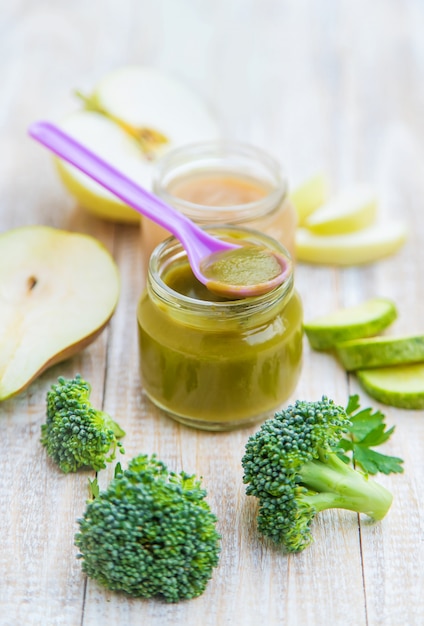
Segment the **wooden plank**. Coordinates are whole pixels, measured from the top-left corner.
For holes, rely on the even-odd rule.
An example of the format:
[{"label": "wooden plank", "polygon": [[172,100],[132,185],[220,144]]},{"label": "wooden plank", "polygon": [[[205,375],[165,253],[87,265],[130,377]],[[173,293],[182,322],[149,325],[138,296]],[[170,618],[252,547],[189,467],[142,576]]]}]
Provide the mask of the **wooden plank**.
[{"label": "wooden plank", "polygon": [[[422,122],[417,98],[412,96],[409,85],[420,79],[424,46],[413,25],[414,19],[422,22],[423,14],[416,3],[407,3],[400,9],[398,5],[375,2],[369,17],[374,29],[366,32],[363,50],[371,40],[378,41],[368,65],[361,65],[361,50],[356,48],[352,55],[358,65],[365,69],[364,81],[356,81],[361,116],[354,128],[357,140],[358,162],[364,167],[368,162],[378,183],[384,214],[407,219],[410,227],[410,235],[407,246],[397,255],[360,272],[354,272],[342,284],[346,299],[352,292],[352,280],[361,278],[365,295],[369,297],[374,294],[392,298],[398,306],[399,318],[385,333],[391,335],[422,333],[423,315],[422,305],[424,296],[421,281],[423,227],[421,218],[422,206],[424,159],[412,128],[417,130]],[[368,623],[372,625],[419,624],[424,620],[421,596],[424,583],[422,530],[423,526],[422,507],[418,502],[417,481],[423,478],[422,448],[423,436],[422,411],[406,411],[384,406],[368,398],[351,375],[350,389],[387,414],[388,424],[396,426],[395,436],[386,446],[387,452],[405,458],[405,474],[377,478],[395,494],[390,514],[378,525],[361,518],[361,542]],[[377,66],[380,70],[378,81],[374,70]]]},{"label": "wooden plank", "polygon": [[[421,597],[424,586],[423,551],[423,512],[419,494],[419,484],[423,476],[422,444],[424,439],[423,411],[407,411],[384,406],[371,399],[372,405],[380,408],[387,416],[388,423],[397,427],[391,442],[387,444],[388,452],[405,459],[405,475],[385,477],[381,480],[395,496],[390,513],[381,524],[371,525],[365,522],[361,523],[361,541],[363,556],[368,619],[371,625],[394,625],[400,623],[421,624],[424,620],[424,615]],[[421,334],[423,326],[422,304],[424,296],[423,283],[421,279],[422,257],[422,247],[419,243],[423,236],[421,196],[424,190],[422,178],[403,180],[399,173],[406,172],[410,166],[412,172],[417,164],[417,153],[411,162],[411,156],[399,149],[396,155],[391,155],[398,167],[386,172],[387,186],[392,188],[395,196],[404,198],[402,213],[410,223],[411,233],[408,245],[397,255],[372,269],[372,285],[377,285],[380,294],[394,299],[398,306],[399,318],[385,333],[390,336]],[[360,390],[353,376],[351,384],[354,390]],[[424,158],[419,165],[424,172]],[[367,397],[362,390],[362,396]]]}]

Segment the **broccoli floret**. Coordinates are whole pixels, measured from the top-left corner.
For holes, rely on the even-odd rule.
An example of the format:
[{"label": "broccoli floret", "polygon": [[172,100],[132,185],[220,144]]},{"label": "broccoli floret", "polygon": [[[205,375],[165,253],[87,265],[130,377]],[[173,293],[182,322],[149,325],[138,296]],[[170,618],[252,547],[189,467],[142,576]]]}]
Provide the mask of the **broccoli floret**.
[{"label": "broccoli floret", "polygon": [[125,433],[109,415],[93,408],[89,400],[91,386],[78,375],[73,379],[66,379],[59,376],[57,384],[53,384],[47,394],[47,422],[41,426],[41,443],[46,447],[47,453],[65,473],[77,471],[81,467],[90,467],[96,471],[106,467],[106,462],[110,462],[115,458],[117,449],[124,454],[124,449],[118,439],[123,437]]},{"label": "broccoli floret", "polygon": [[340,508],[366,514],[376,520],[383,519],[390,507],[393,496],[386,489],[340,459],[337,453],[338,444],[350,421],[344,409],[325,397],[321,401],[315,402],[298,401],[265,422],[257,432],[249,438],[242,461],[247,494],[259,498],[258,530],[291,553],[301,551],[312,542],[310,525],[317,513],[330,508]]},{"label": "broccoli floret", "polygon": [[218,561],[220,535],[216,529],[216,518],[205,499],[206,493],[198,479],[183,472],[179,474],[168,471],[167,467],[155,456],[140,455],[130,462],[128,468],[113,479],[106,490],[88,504],[83,518],[78,521],[81,530],[75,535],[75,544],[79,549],[83,572],[110,590],[124,591],[132,596],[148,598],[158,596],[169,602],[193,598],[200,595],[204,590]]}]

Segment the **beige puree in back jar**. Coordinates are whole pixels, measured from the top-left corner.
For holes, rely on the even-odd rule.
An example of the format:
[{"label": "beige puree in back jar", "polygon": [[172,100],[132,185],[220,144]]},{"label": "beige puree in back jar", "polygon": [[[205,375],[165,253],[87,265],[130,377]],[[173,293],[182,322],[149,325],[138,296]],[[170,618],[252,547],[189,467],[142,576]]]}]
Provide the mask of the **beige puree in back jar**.
[{"label": "beige puree in back jar", "polygon": [[[228,141],[193,144],[171,151],[158,161],[153,188],[154,193],[199,224],[217,225],[230,224],[252,228],[269,235],[284,245],[293,257],[296,220],[295,209],[288,197],[287,183],[276,160],[261,150],[246,144]],[[151,253],[158,244],[171,234],[148,219],[142,219],[142,246],[144,267],[146,271]]]}]

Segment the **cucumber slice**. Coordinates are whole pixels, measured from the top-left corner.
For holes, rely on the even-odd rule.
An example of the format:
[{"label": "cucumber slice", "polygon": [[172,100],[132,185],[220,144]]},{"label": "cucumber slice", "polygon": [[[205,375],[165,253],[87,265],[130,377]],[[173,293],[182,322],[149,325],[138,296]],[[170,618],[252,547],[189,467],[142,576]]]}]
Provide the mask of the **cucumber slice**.
[{"label": "cucumber slice", "polygon": [[383,298],[374,298],[357,305],[339,310],[329,315],[317,318],[311,322],[304,324],[304,330],[313,349],[322,350],[331,348],[342,342],[359,338],[370,337],[377,334],[397,318],[397,311],[393,302]]},{"label": "cucumber slice", "polygon": [[409,336],[411,337],[393,338],[379,337],[354,340],[342,343],[336,346],[336,352],[342,364],[346,370],[351,371],[361,369],[419,362],[424,362],[424,336]]},{"label": "cucumber slice", "polygon": [[396,407],[408,409],[424,409],[424,363],[415,363],[417,364],[400,365],[374,369],[359,370],[357,373],[358,378],[365,391],[373,398],[383,403]]}]

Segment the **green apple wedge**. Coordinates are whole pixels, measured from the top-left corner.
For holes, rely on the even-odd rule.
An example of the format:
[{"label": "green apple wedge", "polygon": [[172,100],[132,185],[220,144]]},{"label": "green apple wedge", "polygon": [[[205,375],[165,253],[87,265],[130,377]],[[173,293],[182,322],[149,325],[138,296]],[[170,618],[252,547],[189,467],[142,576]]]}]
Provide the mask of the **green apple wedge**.
[{"label": "green apple wedge", "polygon": [[184,83],[152,67],[127,66],[118,69],[104,77],[95,87],[92,98],[99,108],[117,122],[121,122],[126,129],[149,142],[148,131],[153,130],[151,142],[153,150],[157,149],[161,153],[170,147],[200,141],[218,138],[222,135],[217,121],[201,97]]},{"label": "green apple wedge", "polygon": [[312,348],[319,350],[325,350],[333,348],[342,342],[354,339],[374,336],[391,324],[397,318],[397,310],[393,302],[384,298],[374,298],[353,306],[339,309],[327,315],[316,318],[304,324],[304,329]]},{"label": "green apple wedge", "polygon": [[359,185],[359,184],[343,191],[320,207],[305,219],[304,226],[316,234],[323,235],[334,235],[348,233],[363,229],[369,226],[375,221],[377,214],[377,196],[373,189],[367,185]]},{"label": "green apple wedge", "polygon": [[310,177],[294,188],[290,194],[290,198],[293,203],[297,213],[299,226],[302,226],[309,215],[316,211],[322,205],[327,202],[329,194],[329,184],[327,178],[324,173],[319,172]]},{"label": "green apple wedge", "polygon": [[[146,161],[135,139],[107,117],[93,111],[81,111],[70,115],[59,123],[60,127],[70,135],[97,153],[142,186],[151,188],[152,165]],[[75,167],[55,156],[55,163],[62,182],[83,208],[99,217],[124,223],[139,223],[140,215],[133,209],[124,204],[120,199]]]},{"label": "green apple wedge", "polygon": [[310,263],[343,266],[366,264],[377,261],[398,251],[406,241],[408,229],[406,223],[399,219],[388,219],[377,222],[366,228],[350,233],[335,235],[318,235],[305,228],[298,228],[296,233],[295,252],[297,260]]},{"label": "green apple wedge", "polygon": [[382,368],[366,369],[357,371],[357,376],[362,387],[370,396],[382,403],[396,407],[401,408],[416,410],[424,408],[424,362],[405,365],[395,365]]},{"label": "green apple wedge", "polygon": [[[214,116],[199,96],[181,82],[153,68],[137,66],[129,66],[115,70],[103,78],[88,97],[82,96],[86,108],[67,116],[59,125],[68,133],[102,156],[137,182],[148,189],[152,188],[155,161],[171,149],[189,143],[221,138],[221,131]],[[65,186],[83,207],[102,218],[123,222],[138,223],[140,218],[139,214],[68,163],[57,159],[59,174]]]},{"label": "green apple wedge", "polygon": [[113,314],[119,298],[120,283],[117,266],[109,253],[101,243],[92,237],[45,226],[29,226],[6,231],[0,237],[0,401],[20,393],[38,376],[49,367],[72,356],[92,342],[104,328]]},{"label": "green apple wedge", "polygon": [[347,371],[352,371],[360,369],[388,366],[398,364],[404,364],[418,362],[424,362],[424,336],[391,337],[376,337],[352,340],[341,343],[336,345],[336,353],[342,364]]}]

